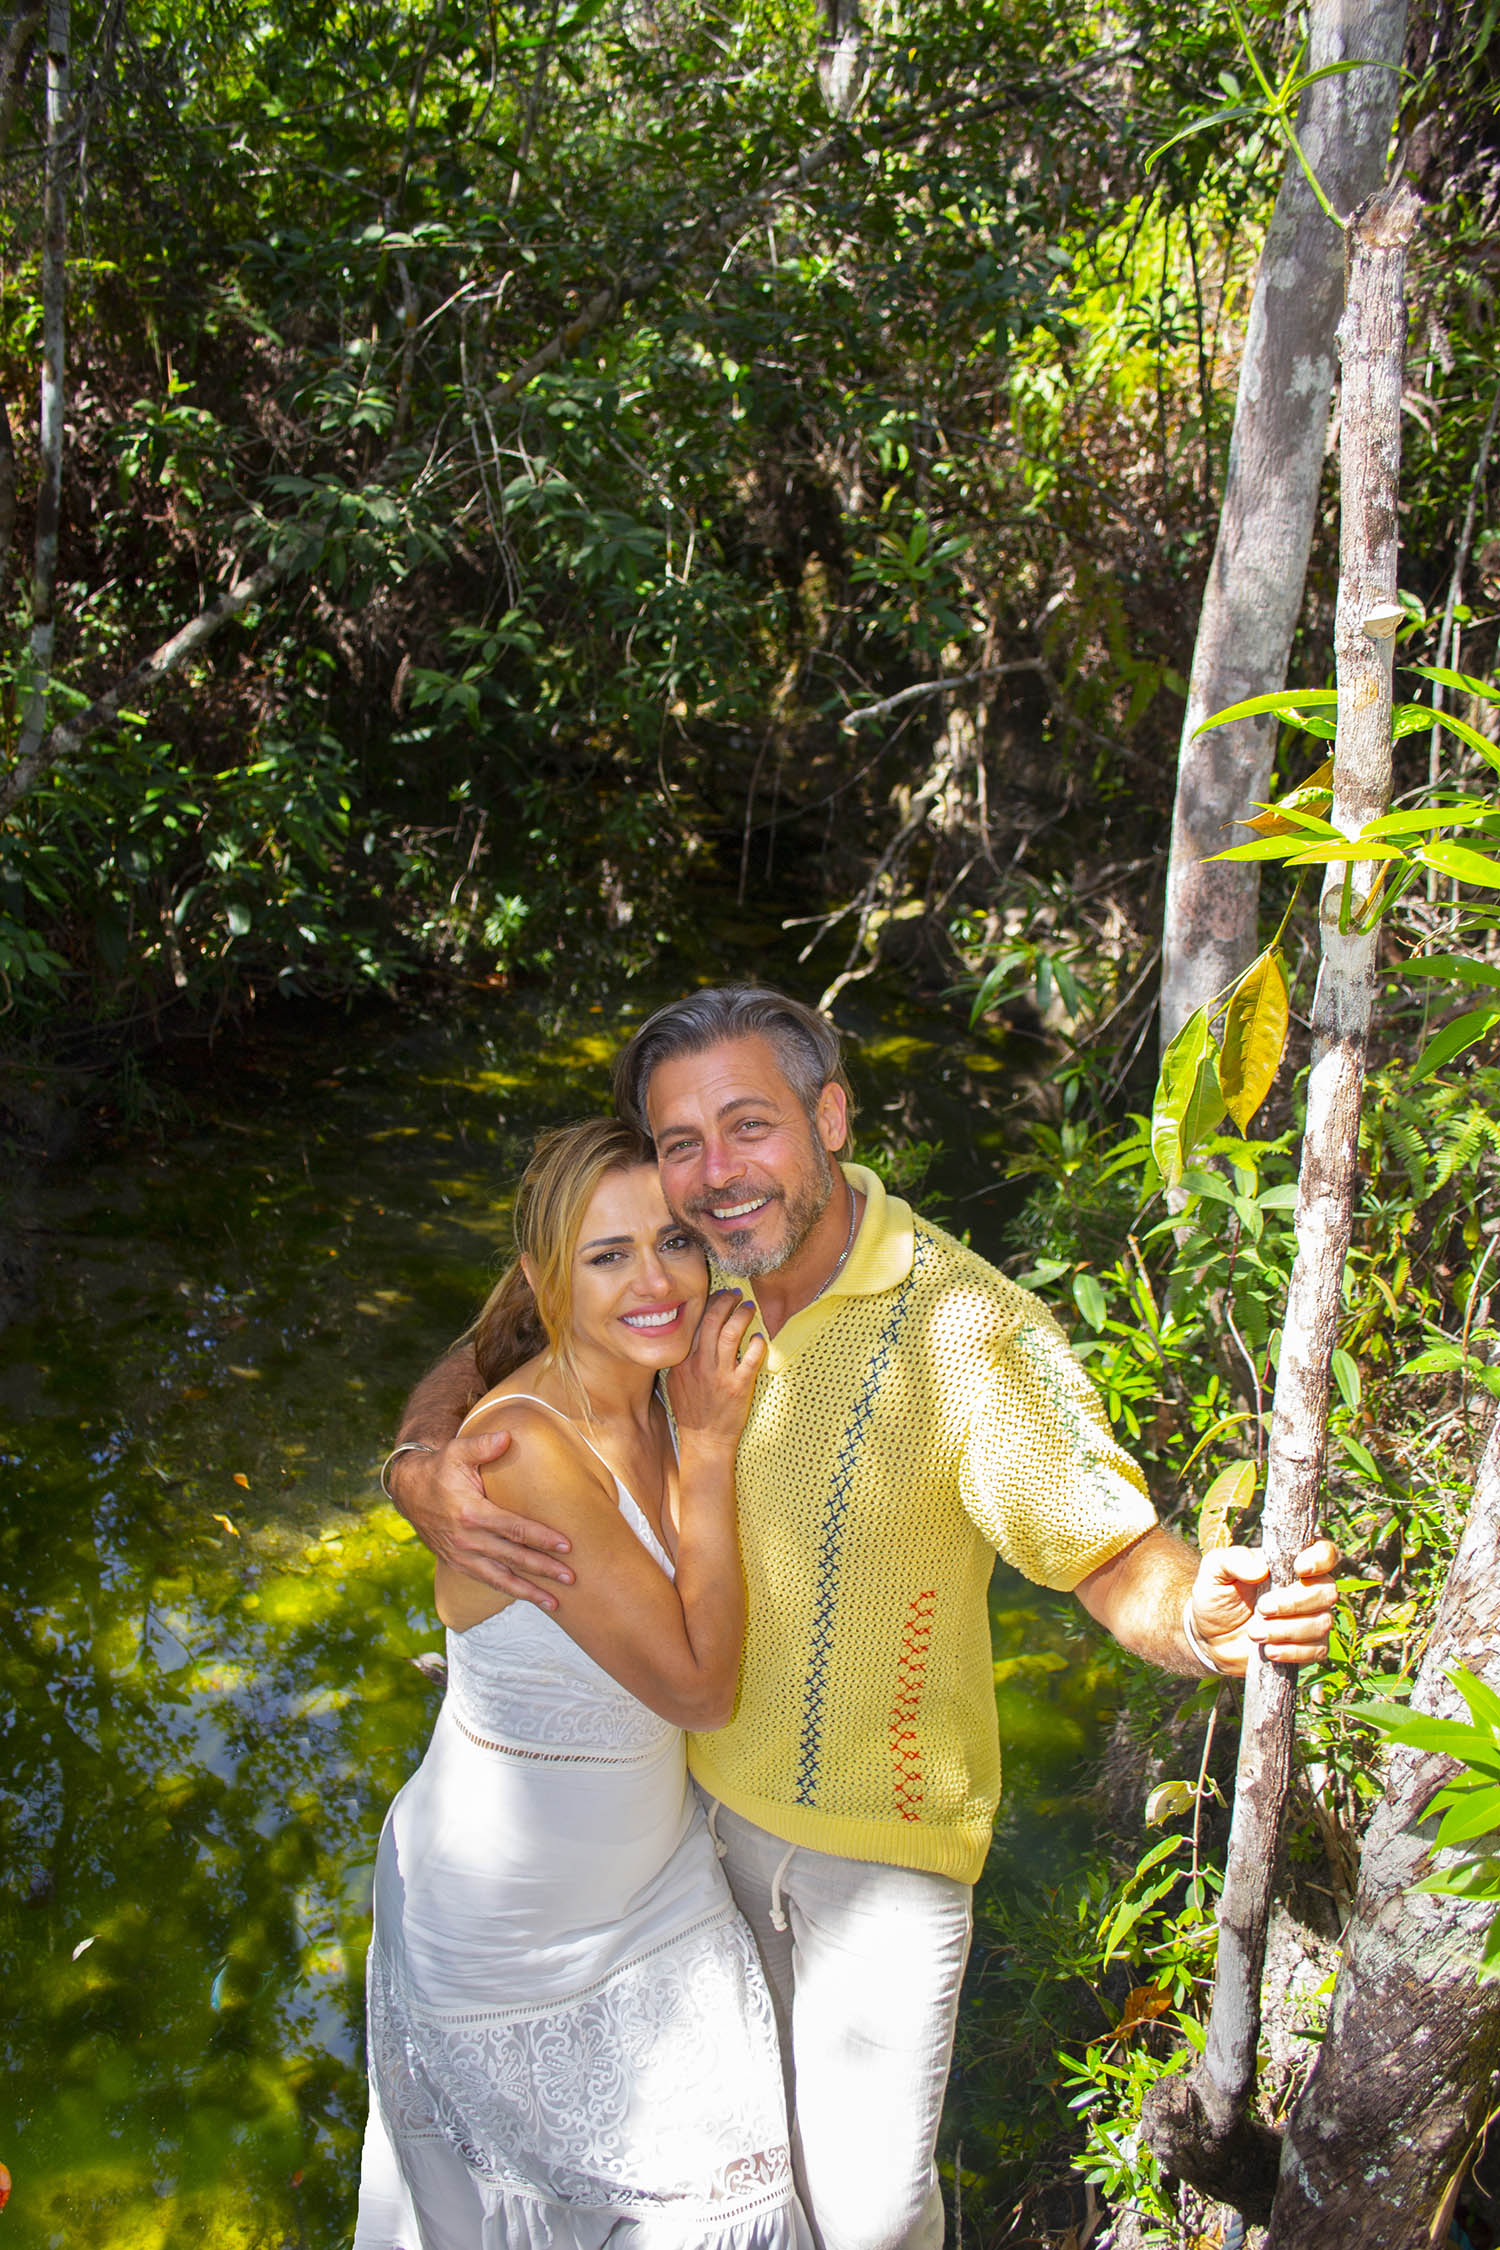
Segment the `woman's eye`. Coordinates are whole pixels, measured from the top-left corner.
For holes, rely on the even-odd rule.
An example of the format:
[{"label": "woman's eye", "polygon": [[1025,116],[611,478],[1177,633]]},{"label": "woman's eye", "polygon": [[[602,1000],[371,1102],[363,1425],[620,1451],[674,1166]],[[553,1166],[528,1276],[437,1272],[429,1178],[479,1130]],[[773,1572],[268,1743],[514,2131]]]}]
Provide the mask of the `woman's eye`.
[{"label": "woman's eye", "polygon": [[679,1232],[665,1238],[662,1244],[663,1249],[674,1254],[682,1253],[697,1247],[695,1238],[686,1232]]}]

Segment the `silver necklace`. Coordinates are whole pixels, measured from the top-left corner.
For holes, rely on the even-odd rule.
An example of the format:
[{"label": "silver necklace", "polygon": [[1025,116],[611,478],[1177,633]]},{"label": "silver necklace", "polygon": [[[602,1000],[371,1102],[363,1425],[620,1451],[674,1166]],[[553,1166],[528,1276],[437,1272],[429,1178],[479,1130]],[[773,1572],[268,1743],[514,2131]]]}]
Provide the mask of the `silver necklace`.
[{"label": "silver necklace", "polygon": [[837,1260],[808,1303],[814,1302],[825,1293],[842,1269],[851,1251],[854,1238],[858,1207],[855,1192],[850,1189],[850,1220],[847,1238]]}]

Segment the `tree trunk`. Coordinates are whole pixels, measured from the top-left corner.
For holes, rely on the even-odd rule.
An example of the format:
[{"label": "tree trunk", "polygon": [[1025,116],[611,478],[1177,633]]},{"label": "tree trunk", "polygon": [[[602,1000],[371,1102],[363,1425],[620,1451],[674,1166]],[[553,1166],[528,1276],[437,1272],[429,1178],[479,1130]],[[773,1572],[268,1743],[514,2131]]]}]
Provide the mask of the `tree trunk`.
[{"label": "tree trunk", "polygon": [[[1419,2250],[1445,2231],[1450,2198],[1472,2154],[1488,2110],[1490,2074],[1500,2065],[1500,1979],[1478,1986],[1475,1973],[1494,1903],[1412,1892],[1411,1886],[1426,1873],[1435,1822],[1423,1817],[1436,1791],[1457,1770],[1449,1759],[1398,1747],[1391,1756],[1387,1790],[1365,1837],[1357,1899],[1321,2054],[1288,2127],[1267,2250],[1332,2250],[1346,2242],[1363,2250]],[[1469,1713],[1446,1675],[1456,1662],[1500,1689],[1500,1419],[1497,1414],[1479,1471],[1472,1507],[1412,1695],[1413,1708],[1466,1721]]]},{"label": "tree trunk", "polygon": [[[1272,716],[1243,720],[1193,741],[1201,720],[1244,699],[1281,688],[1301,603],[1322,474],[1343,281],[1343,247],[1339,230],[1320,208],[1296,158],[1289,152],[1255,285],[1247,330],[1218,538],[1202,603],[1181,742],[1165,907],[1160,1037],[1163,1052],[1189,1015],[1240,974],[1257,952],[1258,864],[1202,864],[1231,840],[1229,822],[1266,796],[1278,726]],[[1311,0],[1307,69],[1358,56],[1382,65],[1322,79],[1304,92],[1297,117],[1297,136],[1334,209],[1346,214],[1373,192],[1384,176],[1405,28],[1405,0]]]},{"label": "tree trunk", "polygon": [[[1346,878],[1356,915],[1377,871],[1334,863],[1327,871],[1320,906],[1323,957],[1312,1016],[1313,1049],[1295,1221],[1297,1252],[1288,1292],[1274,1401],[1262,1533],[1273,1584],[1289,1583],[1295,1556],[1314,1536],[1325,1449],[1329,1379],[1353,1209],[1365,1053],[1379,928],[1347,927]],[[1350,224],[1348,302],[1340,334],[1344,366],[1340,586],[1336,630],[1338,709],[1332,822],[1349,835],[1386,809],[1391,789],[1391,703],[1401,399],[1406,332],[1403,284],[1406,250],[1420,206],[1411,189],[1399,184],[1363,205]],[[1260,2221],[1268,2216],[1275,2177],[1275,2139],[1249,2119],[1260,2021],[1260,1988],[1275,1855],[1291,1765],[1296,1674],[1253,1655],[1247,1678],[1234,1810],[1220,1915],[1219,1953],[1205,2052],[1188,2079],[1164,2081],[1148,2122],[1148,2138],[1166,2169]]]},{"label": "tree trunk", "polygon": [[65,332],[70,0],[48,0],[44,212],[42,263],[43,339],[39,447],[41,470],[36,512],[29,679],[16,755],[18,766],[32,758],[43,737],[55,639],[54,595],[58,555],[65,396]]},{"label": "tree trunk", "polygon": [[41,9],[31,8],[19,11],[13,18],[0,45],[0,155],[4,154],[8,144],[10,128],[25,76],[30,45],[41,24]]}]

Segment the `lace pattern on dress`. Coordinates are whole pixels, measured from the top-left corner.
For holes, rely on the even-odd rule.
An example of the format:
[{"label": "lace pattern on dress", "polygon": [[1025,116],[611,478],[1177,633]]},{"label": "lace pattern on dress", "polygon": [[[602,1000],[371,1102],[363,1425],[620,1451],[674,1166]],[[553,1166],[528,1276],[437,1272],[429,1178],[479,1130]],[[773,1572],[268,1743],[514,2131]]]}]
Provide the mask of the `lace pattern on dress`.
[{"label": "lace pattern on dress", "polygon": [[452,1715],[470,1737],[507,1749],[555,1751],[583,1750],[629,1758],[660,1747],[675,1730],[611,1677],[550,1618],[528,1604],[516,1603],[463,1633],[449,1633],[447,1701]]},{"label": "lace pattern on dress", "polygon": [[[445,2016],[414,2005],[376,1944],[369,1955],[370,2052],[389,2130],[395,2142],[446,2139],[476,2175],[498,2189],[596,2209],[666,2213],[720,2224],[781,2206],[791,2185],[771,2008],[744,1924],[730,1911],[715,1916],[622,1965],[585,1992],[547,2008]],[[747,2031],[761,2067],[744,2067]]]}]

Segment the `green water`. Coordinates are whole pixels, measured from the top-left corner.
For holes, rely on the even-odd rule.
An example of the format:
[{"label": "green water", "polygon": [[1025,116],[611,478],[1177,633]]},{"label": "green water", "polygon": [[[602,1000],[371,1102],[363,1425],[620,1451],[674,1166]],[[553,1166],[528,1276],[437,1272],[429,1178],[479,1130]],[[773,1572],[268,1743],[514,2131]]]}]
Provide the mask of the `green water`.
[{"label": "green water", "polygon": [[[600,1010],[556,1032],[512,1009],[508,1021],[395,1028],[389,1018],[313,1031],[293,1020],[225,1062],[163,1080],[169,1117],[152,1133],[137,1127],[47,1195],[49,1266],[37,1317],[0,1335],[0,1679],[4,2061],[0,2153],[14,2184],[0,2227],[4,2249],[341,2250],[351,2231],[364,2093],[360,2052],[361,1983],[371,1865],[385,1803],[419,1759],[438,1694],[412,1659],[440,1646],[424,1554],[378,1494],[373,1474],[410,1381],[470,1317],[498,1248],[498,1203],[540,1126],[604,1104],[610,1047]],[[1078,1758],[1094,1741],[1105,1676],[1067,1608],[1010,1581],[996,1590],[1000,1701],[1013,1788],[1001,1829],[1001,1878],[1026,1882],[1067,1823]],[[958,1053],[924,1024],[867,1040],[860,1082],[874,1139],[890,1128],[947,1143],[933,1181],[941,1215],[993,1248],[996,1055]]]}]

